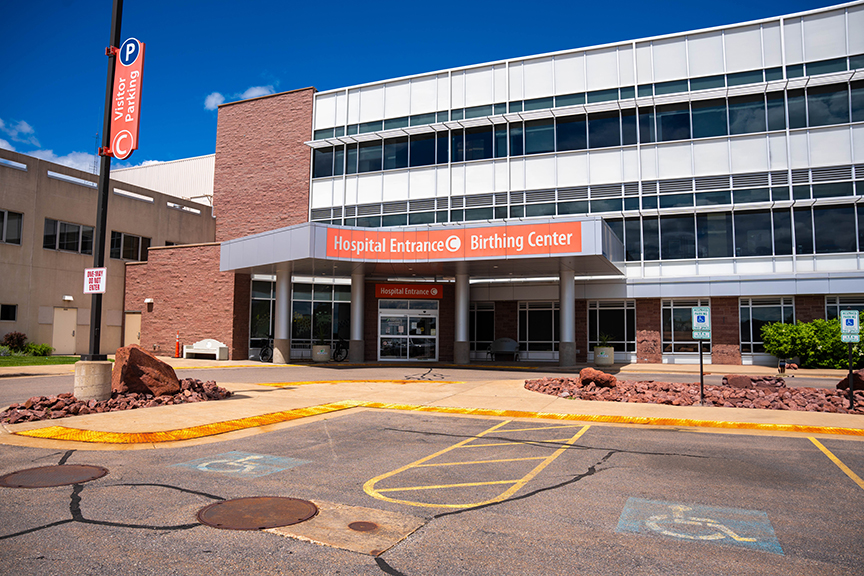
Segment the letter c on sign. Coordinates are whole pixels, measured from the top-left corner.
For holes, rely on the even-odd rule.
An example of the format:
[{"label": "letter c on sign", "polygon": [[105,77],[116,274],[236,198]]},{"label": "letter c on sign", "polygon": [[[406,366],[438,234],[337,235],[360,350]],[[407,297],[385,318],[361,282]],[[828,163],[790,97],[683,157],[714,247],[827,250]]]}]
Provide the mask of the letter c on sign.
[{"label": "letter c on sign", "polygon": [[122,130],[115,135],[112,142],[111,150],[114,157],[120,160],[127,158],[132,152],[134,145],[133,135],[127,130]]},{"label": "letter c on sign", "polygon": [[461,240],[457,235],[453,235],[448,237],[445,243],[447,250],[451,252],[457,252],[461,247]]}]

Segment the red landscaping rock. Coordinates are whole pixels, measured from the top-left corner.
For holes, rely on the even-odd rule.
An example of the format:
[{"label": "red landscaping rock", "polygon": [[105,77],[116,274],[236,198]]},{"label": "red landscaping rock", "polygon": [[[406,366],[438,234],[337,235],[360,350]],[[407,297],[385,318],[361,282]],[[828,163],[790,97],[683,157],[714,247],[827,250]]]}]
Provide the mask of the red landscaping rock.
[{"label": "red landscaping rock", "polygon": [[585,386],[592,382],[595,386],[603,388],[611,388],[615,386],[617,382],[616,377],[590,367],[586,367],[580,371],[579,377],[583,386]]},{"label": "red landscaping rock", "polygon": [[158,396],[174,394],[180,390],[180,384],[175,372],[171,366],[145,351],[139,346],[134,344],[117,350],[112,375],[112,392],[122,393],[137,392]]},{"label": "red landscaping rock", "polygon": [[[178,394],[155,397],[150,393],[123,393],[113,392],[110,399],[102,401],[91,400],[87,402],[79,401],[70,393],[64,393],[57,396],[48,397],[42,396],[30,398],[24,403],[10,405],[8,409],[0,413],[0,422],[10,424],[23,422],[62,418],[67,416],[125,410],[162,405],[180,404],[188,402],[199,402],[211,400],[220,400],[231,396],[231,392],[218,386],[212,381],[204,382],[192,379],[185,379],[178,385]],[[188,396],[179,392],[181,384]]]},{"label": "red landscaping rock", "polygon": [[[853,384],[854,390],[864,390],[864,369],[860,369],[853,372]],[[840,390],[848,390],[849,384],[849,380],[848,375],[837,383],[836,388]]]}]

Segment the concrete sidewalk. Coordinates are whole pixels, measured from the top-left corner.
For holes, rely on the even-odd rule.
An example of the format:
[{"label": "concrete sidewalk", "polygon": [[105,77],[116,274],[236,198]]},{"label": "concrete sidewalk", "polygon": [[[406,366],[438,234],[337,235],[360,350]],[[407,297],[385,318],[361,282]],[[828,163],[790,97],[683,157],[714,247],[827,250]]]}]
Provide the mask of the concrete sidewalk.
[{"label": "concrete sidewalk", "polygon": [[[483,416],[579,420],[603,423],[685,427],[791,434],[838,435],[864,440],[864,417],[855,415],[748,409],[586,401],[559,398],[526,390],[523,379],[497,378],[495,368],[514,370],[512,365],[483,366],[483,376],[470,382],[450,381],[362,380],[347,381],[330,378],[311,382],[290,377],[308,374],[309,366],[276,366],[247,361],[220,362],[163,358],[177,369],[222,367],[226,373],[218,384],[234,392],[232,399],[98,414],[4,426],[0,434],[0,444],[87,449],[117,449],[167,447],[189,442],[200,443],[263,432],[310,418],[320,418],[349,409],[385,409]],[[231,368],[251,367],[286,371],[285,382],[275,385],[231,383]],[[609,371],[625,375],[629,373],[698,373],[698,365],[618,365]],[[715,373],[773,374],[777,372],[767,367],[710,365],[705,370]],[[796,375],[839,379],[845,373],[833,370],[798,370]],[[73,365],[37,367],[44,375],[72,373]],[[544,372],[556,372],[557,366],[541,367]],[[447,368],[437,363],[434,368]]]}]

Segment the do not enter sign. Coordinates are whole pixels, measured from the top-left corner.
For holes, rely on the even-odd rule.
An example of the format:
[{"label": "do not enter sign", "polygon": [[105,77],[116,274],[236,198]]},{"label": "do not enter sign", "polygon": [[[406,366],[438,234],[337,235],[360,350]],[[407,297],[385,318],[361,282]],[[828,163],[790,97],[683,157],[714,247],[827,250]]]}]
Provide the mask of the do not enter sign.
[{"label": "do not enter sign", "polygon": [[106,290],[107,268],[101,268],[85,269],[84,286],[84,294],[104,294]]}]

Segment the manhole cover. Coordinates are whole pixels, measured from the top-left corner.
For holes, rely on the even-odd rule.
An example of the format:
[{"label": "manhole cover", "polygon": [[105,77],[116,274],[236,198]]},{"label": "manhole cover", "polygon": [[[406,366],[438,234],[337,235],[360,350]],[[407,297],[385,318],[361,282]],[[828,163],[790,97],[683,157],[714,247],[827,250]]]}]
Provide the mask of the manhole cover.
[{"label": "manhole cover", "polygon": [[16,488],[39,488],[69,485],[90,481],[104,476],[108,473],[107,469],[99,466],[85,465],[53,465],[22,470],[0,477],[0,486]]},{"label": "manhole cover", "polygon": [[367,532],[372,531],[378,528],[378,525],[372,522],[360,521],[356,521],[358,522],[353,522],[348,525],[348,528],[355,531],[363,532]]},{"label": "manhole cover", "polygon": [[258,530],[293,525],[309,519],[317,514],[318,508],[311,502],[299,499],[283,497],[249,497],[214,503],[200,510],[197,515],[199,521],[214,528],[240,530]]}]

